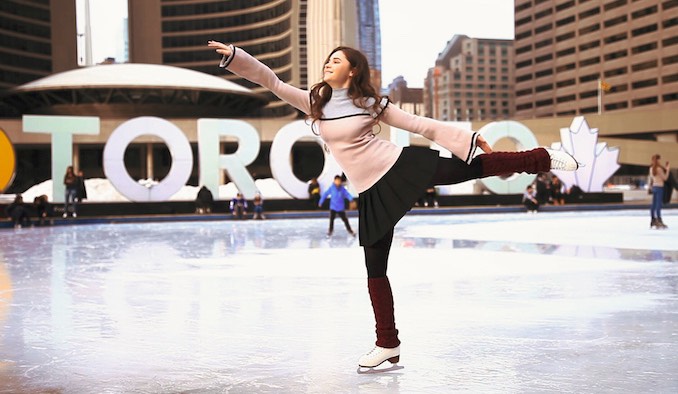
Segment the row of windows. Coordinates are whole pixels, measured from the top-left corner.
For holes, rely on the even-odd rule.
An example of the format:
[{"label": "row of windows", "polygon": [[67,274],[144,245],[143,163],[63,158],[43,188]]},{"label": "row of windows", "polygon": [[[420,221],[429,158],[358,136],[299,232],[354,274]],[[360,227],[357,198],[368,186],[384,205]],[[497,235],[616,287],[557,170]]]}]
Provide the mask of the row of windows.
[{"label": "row of windows", "polygon": [[[596,6],[580,12],[576,15],[571,15],[556,21],[555,26],[563,26],[575,22],[577,16],[580,22],[585,19],[601,13],[601,6]],[[515,21],[515,26],[521,26],[553,14],[551,7],[534,14],[534,18],[531,14]],[[631,16],[632,19],[638,19],[658,12],[658,5],[653,5],[633,12],[632,11]],[[603,9],[605,12],[611,9],[626,5],[627,1],[623,0],[604,5]],[[556,7],[556,11],[559,12],[572,6],[574,6],[574,0]],[[671,1],[666,1],[663,9],[675,7],[674,6]]]},{"label": "row of windows", "polygon": [[[460,98],[463,94],[466,97],[475,97],[484,98],[487,96],[491,98],[498,98],[496,97],[508,98],[509,94],[505,92],[499,93],[499,94],[495,91],[493,91],[488,94],[484,92],[480,92],[466,91],[464,94],[456,89],[452,94],[453,97]],[[473,89],[473,85],[472,87],[467,86],[467,89]],[[503,90],[509,90],[507,87]],[[440,92],[443,93],[445,92]]]},{"label": "row of windows", "polygon": [[[478,81],[485,81],[486,79],[485,75],[469,75],[467,74],[464,79],[467,81],[473,81],[474,79]],[[454,73],[453,76],[453,80],[457,81],[461,80],[461,74],[459,73]],[[489,76],[489,80],[491,81],[495,81],[497,80],[497,76],[493,74]],[[504,75],[500,77],[501,81],[508,81],[508,76]],[[446,83],[447,81],[447,76],[443,79]],[[467,70],[467,72],[471,72],[469,71]]]},{"label": "row of windows", "polygon": [[[491,100],[489,103],[490,107],[506,107],[510,106],[508,101],[503,101],[499,104],[498,105],[497,101]],[[482,107],[486,107],[486,103],[487,104],[485,100],[479,100],[476,106]],[[462,101],[460,100],[455,100],[454,102],[454,106],[458,108],[462,106]],[[471,100],[467,100],[466,105],[470,107],[474,106],[474,102]],[[445,100],[443,104],[444,108],[448,106],[448,102]]]},{"label": "row of windows", "polygon": [[2,48],[0,48],[0,65],[4,65],[11,66],[23,69],[29,69],[35,71],[43,71],[47,73],[51,72],[52,68],[51,59],[43,59],[21,55],[3,53]]},{"label": "row of windows", "polygon": [[7,14],[20,16],[23,18],[30,18],[38,21],[49,22],[50,20],[50,12],[48,8],[30,6],[30,4],[25,4],[25,2],[4,0],[0,2],[0,12],[9,13]]},{"label": "row of windows", "polygon": [[162,16],[167,17],[193,15],[199,15],[221,13],[241,10],[245,9],[258,7],[274,1],[275,0],[227,0],[229,1],[206,2],[202,4],[194,4],[194,3],[182,5],[162,5]]},{"label": "row of windows", "polygon": [[[648,97],[631,100],[632,107],[640,107],[640,106],[656,104],[659,102],[659,97],[655,96],[650,96],[652,97]],[[613,103],[605,104],[604,107],[606,110],[610,110],[625,109],[629,107],[629,104],[627,100]],[[669,93],[661,96],[663,102],[667,102],[678,101],[678,93]]]},{"label": "row of windows", "polygon": [[[192,51],[178,52],[175,51],[163,53],[163,63],[170,64],[196,62],[201,62],[205,61],[218,62],[218,59],[212,51]],[[277,52],[290,47],[290,37],[274,42],[261,44],[243,48],[249,53],[255,54]],[[274,69],[291,64],[292,61],[290,53],[282,56],[263,60],[269,67]]]},{"label": "row of windows", "polygon": [[[631,51],[624,49],[604,54],[602,58],[597,56],[580,60],[578,64],[579,67],[585,67],[594,64],[598,64],[602,61],[610,61],[616,59],[629,57],[629,55],[635,55],[657,49],[658,47],[657,42],[651,42],[631,48]],[[516,69],[519,70],[519,69],[531,66],[536,63],[544,62],[551,59],[546,54],[544,57],[535,59],[529,59],[516,63]],[[675,36],[662,40],[663,47],[667,47],[678,44],[678,36]],[[575,69],[577,65],[574,62],[566,64],[557,67],[556,71],[559,72]],[[555,56],[560,57],[574,53],[574,48],[569,48],[564,50],[557,52]],[[674,59],[671,57],[667,59]]]},{"label": "row of windows", "polygon": [[41,37],[49,39],[51,34],[51,31],[49,25],[44,25],[35,23],[31,23],[23,20],[20,21],[0,15],[0,29],[6,30],[27,35]]},{"label": "row of windows", "polygon": [[[482,57],[478,57],[478,64],[496,64],[497,62],[496,58],[487,58],[480,56]],[[472,56],[466,56],[465,59],[465,63],[469,65],[470,65],[474,64]],[[501,59],[500,64],[504,65],[508,64],[508,60],[504,58],[505,59]]]},{"label": "row of windows", "polygon": [[[516,97],[520,97],[532,95],[534,93],[555,90],[553,84],[545,84],[536,87],[535,89],[529,88],[523,89],[516,91]],[[634,90],[642,89],[659,85],[659,78],[651,78],[646,80],[631,82],[630,88]],[[629,84],[623,83],[622,84],[614,85],[608,94],[624,92],[629,90]],[[661,79],[662,84],[670,84],[678,82],[678,74],[670,74],[672,75],[663,76]],[[579,98],[581,99],[591,97],[598,94],[597,88],[594,90],[584,91],[579,93]],[[576,99],[574,92],[573,94],[557,97],[557,102],[562,102],[571,101]],[[561,81],[556,84],[556,88],[575,84],[574,78],[566,81]],[[597,79],[597,75],[589,76],[588,81],[594,81]]]},{"label": "row of windows", "polygon": [[[557,116],[570,116],[578,114],[576,113],[582,114],[595,113],[599,110],[596,105],[591,107],[585,107],[578,110],[568,110],[556,113]],[[639,107],[647,105],[658,104],[658,97],[646,97],[648,98],[637,99],[632,101],[633,107]],[[536,103],[535,106],[531,103],[522,104],[517,106],[517,111],[522,111],[534,108],[532,107],[549,106],[553,104],[551,100],[546,100]],[[605,110],[612,110],[628,108],[628,102],[627,101],[605,105]],[[664,102],[675,101],[678,95],[674,94],[662,96]]]},{"label": "row of windows", "polygon": [[26,70],[25,72],[21,72],[8,70],[4,70],[0,68],[0,81],[11,81],[15,87],[35,80],[43,77],[46,75],[38,75],[30,72],[30,70]]},{"label": "row of windows", "polygon": [[[651,24],[631,30],[632,37],[636,37],[657,31],[660,24],[656,23]],[[601,24],[597,23],[592,25],[578,29],[578,37],[601,30]],[[570,31],[554,37],[556,42],[562,42],[577,37],[575,31]],[[678,24],[678,18],[672,18],[662,22],[662,26],[666,29]],[[546,24],[535,29],[533,34],[540,34],[553,28],[553,24]],[[516,41],[532,36],[532,29],[516,35]],[[526,52],[532,49],[532,44],[516,48],[516,54]],[[536,43],[534,49],[553,43],[550,38]],[[626,35],[626,32],[611,36],[605,39],[612,39],[611,43],[622,34]],[[626,16],[614,19],[619,21],[618,23],[626,22]],[[602,23],[605,28],[610,27],[609,20]]]},{"label": "row of windows", "polygon": [[[481,66],[476,69],[477,73],[481,74],[486,73],[486,68]],[[497,67],[490,67],[489,69],[489,73],[492,74],[496,75],[497,71]],[[458,69],[454,73],[454,79],[459,79],[462,77]],[[503,74],[507,74],[508,72],[508,68],[506,67],[502,67],[501,69],[501,73]],[[474,68],[470,67],[466,67],[465,71],[468,73],[473,73]]]},{"label": "row of windows", "polygon": [[[463,118],[469,121],[474,120],[483,120],[483,118],[497,119],[499,113],[497,109],[491,108],[488,115],[488,111],[481,108],[473,108],[470,104],[467,108],[461,107],[453,109],[453,116],[451,119],[449,116],[448,109],[443,109],[442,121],[461,121]],[[501,112],[504,118],[508,118],[510,114],[508,109],[503,109]],[[476,119],[476,113],[478,114]]]},{"label": "row of windows", "polygon": [[[620,7],[627,4],[629,0],[617,0],[606,4],[602,7],[606,11]],[[578,3],[574,0],[571,0],[566,2],[555,5],[555,10],[559,12],[573,7]],[[515,6],[515,13],[529,9],[533,6],[532,2],[528,1]],[[548,0],[539,0],[534,2],[535,6]],[[590,0],[579,0],[579,5],[584,4]],[[664,3],[670,3],[675,2],[675,0],[671,0]]]},{"label": "row of windows", "polygon": [[7,35],[0,32],[0,48],[13,49],[39,55],[51,56],[51,44],[48,42],[42,42],[29,39],[23,39],[19,40],[16,36]]},{"label": "row of windows", "polygon": [[[217,34],[222,41],[227,42],[232,42],[249,41],[261,38],[274,36],[282,33],[291,31],[291,21],[288,19],[285,20],[275,25],[271,25],[252,29],[245,29],[223,34],[224,35]],[[191,47],[202,46],[210,39],[215,39],[215,33],[207,34],[194,34],[186,36],[167,36],[163,37],[163,48]]]},{"label": "row of windows", "polygon": [[[548,23],[538,27],[533,30],[529,30],[516,34],[515,39],[517,41],[529,37],[533,34],[538,34],[545,31],[550,30],[554,27],[552,23]],[[655,5],[636,11],[631,14],[631,19],[636,19],[657,13],[658,7]],[[628,21],[628,16],[624,14],[602,22],[605,27],[611,27]],[[556,21],[555,26],[560,27],[575,22],[575,15]],[[605,11],[628,4],[626,0],[606,4],[602,7]],[[599,9],[595,8],[590,10],[579,13],[579,20],[599,13]],[[662,5],[663,10],[678,7],[678,0],[667,0]],[[557,42],[574,37],[574,32],[569,32],[555,38]],[[516,27],[531,21],[530,16],[516,21]],[[676,22],[674,18],[663,23],[664,27],[674,26]],[[565,3],[568,7],[556,6],[556,12],[574,5],[574,0],[568,3]],[[590,32],[598,29],[587,31]],[[540,13],[536,14],[544,16]],[[590,27],[587,29],[594,29]]]},{"label": "row of windows", "polygon": [[284,15],[290,12],[291,5],[288,1],[273,8],[256,12],[236,15],[194,20],[164,21],[162,23],[163,32],[200,31],[198,30],[217,29],[227,27],[248,26],[256,23],[269,21],[276,18]]},{"label": "row of windows", "polygon": [[455,89],[462,89],[462,85],[465,89],[478,90],[483,90],[487,89],[494,90],[499,89],[504,90],[508,90],[513,88],[508,84],[499,84],[501,85],[491,84],[487,85],[482,83],[471,84],[467,84],[463,85],[458,83],[451,85]]}]

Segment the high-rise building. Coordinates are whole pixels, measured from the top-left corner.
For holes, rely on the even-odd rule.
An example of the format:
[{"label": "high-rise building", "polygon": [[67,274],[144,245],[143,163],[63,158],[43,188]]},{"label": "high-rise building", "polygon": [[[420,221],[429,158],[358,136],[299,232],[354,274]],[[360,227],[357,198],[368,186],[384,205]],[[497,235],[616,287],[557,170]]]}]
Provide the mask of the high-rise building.
[{"label": "high-rise building", "polygon": [[339,46],[348,46],[360,49],[367,56],[371,69],[372,83],[379,92],[381,84],[381,45],[378,0],[314,0],[308,2],[308,13],[306,29],[308,37],[313,37],[308,43],[307,65],[308,69],[308,88],[322,80],[322,67],[324,61],[333,49]]},{"label": "high-rise building", "polygon": [[[115,62],[160,64],[186,68],[222,77],[267,96],[270,104],[253,116],[270,117],[298,117],[297,111],[264,89],[216,67],[218,56],[206,48],[206,42],[211,39],[232,43],[243,48],[270,67],[283,81],[302,88],[308,88],[321,80],[323,61],[334,47],[344,45],[360,48],[368,58],[374,83],[378,89],[381,84],[380,32],[378,0],[197,0],[185,1],[163,0],[128,0],[128,29],[124,29],[127,59],[121,58]],[[78,59],[78,43],[87,37],[76,37],[76,0],[7,0],[0,2],[0,28],[4,28],[6,39],[0,43],[0,52],[7,55],[0,57],[0,89],[16,86],[59,72],[94,64],[102,59]]]},{"label": "high-rise building", "polygon": [[464,35],[455,35],[439,55],[435,63],[435,67],[430,69],[424,82],[424,102],[426,116],[445,121],[469,121],[507,119],[513,115],[513,45],[512,40],[470,38]]},{"label": "high-rise building", "polygon": [[640,109],[648,110],[678,107],[678,0],[645,0],[641,1],[623,0],[515,0],[515,68],[516,114],[519,118],[562,116]]},{"label": "high-rise building", "polygon": [[206,42],[211,39],[234,44],[244,49],[267,65],[284,81],[296,86],[300,86],[298,42],[298,21],[295,17],[298,12],[299,2],[291,0],[260,0],[254,1],[236,0],[199,0],[178,2],[169,0],[129,0],[129,16],[130,62],[161,64],[187,68],[223,77],[269,97],[271,103],[260,112],[259,116],[272,117],[296,116],[297,111],[260,87],[216,67],[217,57],[214,52],[206,49]]},{"label": "high-rise building", "polygon": [[[32,81],[49,75],[53,73],[63,71],[77,67],[76,50],[75,0],[2,0],[0,4],[0,91]],[[61,41],[60,37],[71,36],[71,41]],[[51,23],[56,19],[60,23]]]},{"label": "high-rise building", "polygon": [[381,32],[379,14],[379,0],[357,0],[358,24],[358,38],[360,50],[366,55],[371,68],[371,80],[373,84],[379,92],[382,83],[381,78]]}]

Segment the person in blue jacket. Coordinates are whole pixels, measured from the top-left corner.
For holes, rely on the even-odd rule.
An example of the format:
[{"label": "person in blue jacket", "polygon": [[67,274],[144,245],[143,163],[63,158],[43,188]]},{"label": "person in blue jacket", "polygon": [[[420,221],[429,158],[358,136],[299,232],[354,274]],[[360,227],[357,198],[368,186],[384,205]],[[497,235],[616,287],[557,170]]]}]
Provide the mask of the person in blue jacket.
[{"label": "person in blue jacket", "polygon": [[353,236],[356,235],[351,227],[345,212],[345,200],[352,201],[353,197],[343,184],[342,176],[336,175],[334,178],[333,184],[323,193],[319,201],[318,206],[321,207],[326,198],[330,197],[330,218],[329,229],[327,235],[331,236],[333,232],[335,218],[338,215],[344,223],[349,234]]}]

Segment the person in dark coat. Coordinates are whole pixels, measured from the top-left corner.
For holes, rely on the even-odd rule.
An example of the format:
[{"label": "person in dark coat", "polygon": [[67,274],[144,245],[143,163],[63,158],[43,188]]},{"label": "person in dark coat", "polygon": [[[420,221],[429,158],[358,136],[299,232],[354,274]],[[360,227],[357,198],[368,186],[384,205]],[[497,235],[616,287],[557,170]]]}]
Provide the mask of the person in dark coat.
[{"label": "person in dark coat", "polygon": [[670,172],[669,171],[668,177],[664,184],[663,193],[663,203],[666,204],[670,203],[672,195],[674,189],[678,191],[678,184],[673,176],[674,175]]},{"label": "person in dark coat", "polygon": [[42,226],[46,223],[53,214],[51,205],[49,203],[47,195],[43,195],[34,197],[33,205],[38,221],[38,225]]},{"label": "person in dark coat", "polygon": [[77,171],[76,179],[77,191],[77,195],[76,197],[79,203],[88,198],[87,196],[87,192],[85,182],[84,174],[82,170]]},{"label": "person in dark coat", "polygon": [[317,178],[313,177],[310,181],[308,185],[308,192],[312,207],[316,210],[318,207],[318,203],[321,197],[320,186]]},{"label": "person in dark coat", "polygon": [[196,213],[211,213],[214,201],[213,195],[211,191],[207,187],[203,185],[200,189],[198,193],[195,201],[196,205]]},{"label": "person in dark coat", "polygon": [[17,194],[14,200],[6,209],[7,216],[11,218],[12,221],[15,228],[21,228],[21,227],[29,224],[29,212],[23,201],[23,198],[21,194]]}]

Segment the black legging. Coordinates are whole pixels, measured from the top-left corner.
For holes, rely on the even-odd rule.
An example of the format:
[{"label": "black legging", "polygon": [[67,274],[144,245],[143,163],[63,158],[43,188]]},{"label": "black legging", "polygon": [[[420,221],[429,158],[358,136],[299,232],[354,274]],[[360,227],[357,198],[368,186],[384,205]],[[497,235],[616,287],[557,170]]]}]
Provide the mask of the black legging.
[{"label": "black legging", "polygon": [[[447,185],[459,183],[473,179],[477,179],[482,177],[482,168],[480,156],[476,156],[468,166],[464,161],[455,157],[449,158],[439,157],[436,171],[428,187],[440,185]],[[386,276],[388,258],[395,230],[391,229],[378,241],[374,244],[369,246],[364,246],[364,252],[368,278],[377,278]]]},{"label": "black legging", "polygon": [[352,232],[352,230],[345,211],[340,211],[330,210],[330,216],[329,231],[333,233],[334,227],[334,221],[337,215],[338,215],[343,222],[347,230],[347,231]]}]

